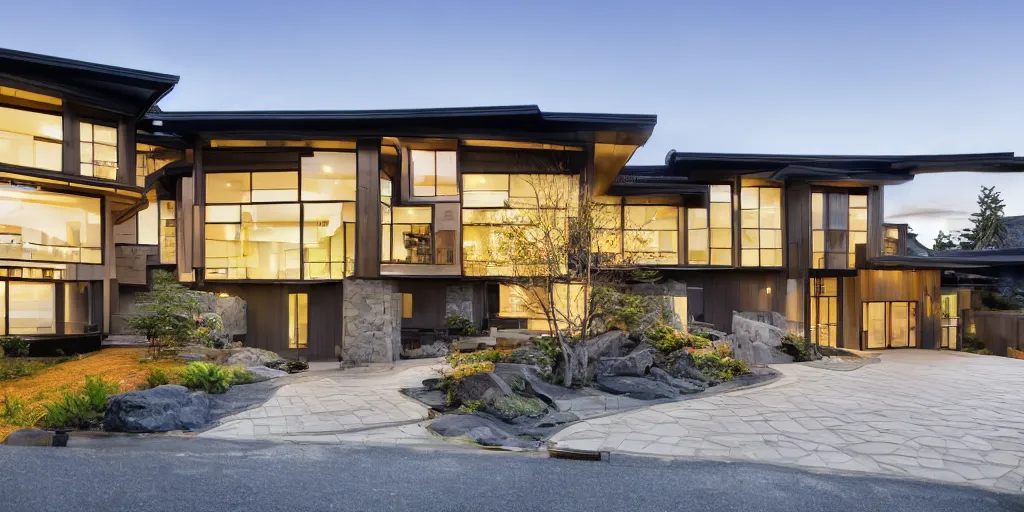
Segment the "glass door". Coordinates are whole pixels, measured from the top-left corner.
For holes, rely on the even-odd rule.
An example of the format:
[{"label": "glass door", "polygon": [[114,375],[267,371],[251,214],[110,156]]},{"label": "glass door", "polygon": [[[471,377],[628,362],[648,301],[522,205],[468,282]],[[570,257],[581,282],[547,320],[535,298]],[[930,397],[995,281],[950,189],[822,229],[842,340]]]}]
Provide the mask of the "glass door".
[{"label": "glass door", "polygon": [[837,278],[815,278],[811,280],[810,329],[811,342],[823,346],[835,347],[837,343],[838,327],[838,307]]},{"label": "glass door", "polygon": [[293,349],[305,349],[308,345],[308,318],[307,314],[308,306],[308,299],[306,293],[294,293],[288,295],[288,323],[289,327],[288,340],[288,348]]},{"label": "glass door", "polygon": [[959,320],[958,304],[956,292],[949,294],[943,294],[941,298],[941,336],[940,347],[955,350],[957,347]]},{"label": "glass door", "polygon": [[917,347],[916,302],[877,302],[863,302],[863,315],[862,334],[866,349],[895,348]]}]

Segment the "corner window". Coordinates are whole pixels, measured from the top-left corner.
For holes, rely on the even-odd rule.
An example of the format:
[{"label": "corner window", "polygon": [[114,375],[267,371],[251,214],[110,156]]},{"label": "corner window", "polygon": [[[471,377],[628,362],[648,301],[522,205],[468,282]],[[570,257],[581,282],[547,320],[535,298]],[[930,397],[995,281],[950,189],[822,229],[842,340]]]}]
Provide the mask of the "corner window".
[{"label": "corner window", "polygon": [[118,156],[117,139],[117,128],[86,122],[80,122],[81,175],[113,180],[117,177]]},{"label": "corner window", "polygon": [[0,163],[60,172],[62,168],[63,121],[61,113],[62,99],[6,87],[0,87]]},{"label": "corner window", "polygon": [[458,196],[457,176],[456,151],[410,150],[410,170],[413,184],[412,189],[413,197]]},{"label": "corner window", "polygon": [[781,189],[764,187],[742,187],[740,195],[741,217],[741,265],[747,267],[776,267],[782,265],[782,231],[781,208]]}]

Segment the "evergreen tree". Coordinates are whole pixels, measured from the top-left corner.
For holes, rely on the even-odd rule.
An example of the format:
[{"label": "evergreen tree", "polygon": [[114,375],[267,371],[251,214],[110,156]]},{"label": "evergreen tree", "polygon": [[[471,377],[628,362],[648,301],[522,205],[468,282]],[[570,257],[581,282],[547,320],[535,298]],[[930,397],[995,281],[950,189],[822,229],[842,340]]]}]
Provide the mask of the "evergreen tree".
[{"label": "evergreen tree", "polygon": [[959,245],[958,243],[954,241],[952,234],[947,234],[940,230],[933,244],[933,250],[941,251],[957,249]]},{"label": "evergreen tree", "polygon": [[972,230],[965,230],[961,238],[966,240],[969,249],[990,249],[1003,247],[1006,243],[1007,231],[1003,218],[1004,203],[1000,197],[1000,193],[996,191],[994,187],[982,187],[978,199],[979,211],[971,215],[970,219],[974,226]]}]

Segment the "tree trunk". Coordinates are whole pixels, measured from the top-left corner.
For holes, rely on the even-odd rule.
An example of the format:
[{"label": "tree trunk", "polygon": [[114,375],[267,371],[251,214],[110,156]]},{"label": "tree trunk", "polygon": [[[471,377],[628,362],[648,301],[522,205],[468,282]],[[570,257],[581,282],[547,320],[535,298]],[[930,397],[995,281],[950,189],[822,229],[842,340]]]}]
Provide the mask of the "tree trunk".
[{"label": "tree trunk", "polygon": [[562,340],[561,345],[562,358],[563,386],[571,387],[576,384],[580,386],[588,384],[590,379],[589,370],[590,362],[589,351],[584,343],[567,343]]}]

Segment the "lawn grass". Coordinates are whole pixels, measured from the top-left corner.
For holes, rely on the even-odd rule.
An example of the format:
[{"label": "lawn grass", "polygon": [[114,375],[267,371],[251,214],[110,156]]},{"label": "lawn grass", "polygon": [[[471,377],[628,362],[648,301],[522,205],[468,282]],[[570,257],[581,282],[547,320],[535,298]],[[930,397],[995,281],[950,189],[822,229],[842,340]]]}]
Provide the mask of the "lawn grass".
[{"label": "lawn grass", "polygon": [[[30,360],[52,359],[52,361],[38,361],[32,364],[50,364],[51,366],[37,369],[34,374],[10,380],[0,381],[0,399],[7,397],[17,397],[26,402],[30,408],[41,408],[43,404],[58,400],[63,392],[79,389],[84,385],[86,376],[98,376],[109,382],[116,383],[120,392],[135,390],[143,388],[150,369],[158,368],[175,375],[184,367],[184,362],[177,360],[144,361],[150,351],[145,348],[108,348],[89,354],[67,358],[24,358],[25,364]],[[0,417],[0,442],[10,433],[20,427],[8,424]],[[6,358],[2,364],[8,364],[23,358]]]}]

